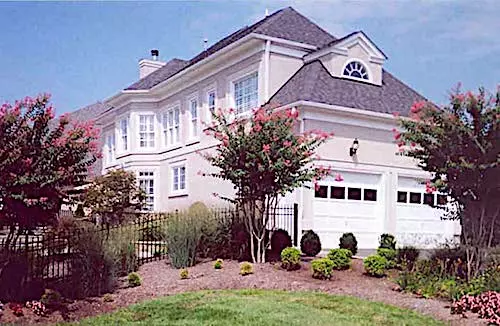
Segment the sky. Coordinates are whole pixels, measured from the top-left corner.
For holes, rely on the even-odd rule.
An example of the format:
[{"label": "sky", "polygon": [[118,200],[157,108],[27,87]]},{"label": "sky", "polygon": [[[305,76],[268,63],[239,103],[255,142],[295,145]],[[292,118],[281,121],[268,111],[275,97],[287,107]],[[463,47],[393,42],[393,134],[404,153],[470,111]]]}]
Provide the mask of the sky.
[{"label": "sky", "polygon": [[326,1],[303,0],[287,1],[254,1],[89,2],[0,2],[0,102],[11,101],[44,92],[50,93],[58,114],[75,110],[98,101],[107,99],[138,79],[138,60],[149,56],[150,48],[160,49],[160,59],[167,60],[175,57],[189,59],[202,50],[204,37],[211,44],[244,26],[251,24],[264,17],[266,9],[271,13],[283,7],[291,6],[338,38],[353,31],[363,30],[389,58],[383,67],[426,97],[439,104],[445,104],[450,90],[460,81],[465,89],[477,89],[480,85],[493,92],[500,83],[500,0],[415,1],[390,0]]}]

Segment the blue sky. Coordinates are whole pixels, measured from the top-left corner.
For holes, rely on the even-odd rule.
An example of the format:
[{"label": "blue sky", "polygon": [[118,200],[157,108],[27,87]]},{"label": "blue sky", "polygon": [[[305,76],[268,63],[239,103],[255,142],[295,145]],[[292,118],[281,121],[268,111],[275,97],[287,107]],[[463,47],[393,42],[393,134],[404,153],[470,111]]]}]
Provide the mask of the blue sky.
[{"label": "blue sky", "polygon": [[334,1],[256,1],[144,2],[65,2],[52,3],[42,2],[0,3],[0,103],[43,92],[51,93],[58,113],[71,111],[114,95],[121,89],[138,79],[138,59],[148,56],[150,48],[159,48],[161,59],[166,60],[175,57],[189,59],[202,49],[202,41],[205,36],[210,44],[234,31],[263,17],[267,7],[270,12],[290,5],[339,38],[355,30],[362,30],[389,56],[386,69],[427,97],[439,103],[445,103],[449,89],[460,81],[466,89],[476,89],[480,84],[493,91],[500,82],[500,1]]}]

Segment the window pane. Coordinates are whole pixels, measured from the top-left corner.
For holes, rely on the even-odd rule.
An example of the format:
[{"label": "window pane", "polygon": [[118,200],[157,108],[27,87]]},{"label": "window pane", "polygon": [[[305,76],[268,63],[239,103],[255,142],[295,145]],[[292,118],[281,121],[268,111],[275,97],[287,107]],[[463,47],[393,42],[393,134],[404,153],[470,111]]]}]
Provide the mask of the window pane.
[{"label": "window pane", "polygon": [[320,198],[327,198],[327,196],[328,186],[319,186],[318,190],[315,190],[315,197]]},{"label": "window pane", "polygon": [[377,199],[377,190],[373,189],[364,189],[364,200],[367,201],[376,201]]},{"label": "window pane", "polygon": [[419,193],[410,192],[410,197],[409,202],[412,203],[419,204],[421,203],[421,199],[422,195],[423,194]]},{"label": "window pane", "polygon": [[434,194],[429,193],[425,193],[424,195],[423,202],[424,204],[432,206],[434,205]]},{"label": "window pane", "polygon": [[359,188],[348,188],[348,199],[351,200],[361,200],[361,189]]},{"label": "window pane", "polygon": [[257,72],[243,79],[238,81],[234,83],[234,99],[236,107],[236,112],[241,113],[249,110],[257,106],[258,94],[258,79]]},{"label": "window pane", "polygon": [[398,191],[397,196],[397,202],[402,203],[407,203],[407,192],[402,191]]},{"label": "window pane", "polygon": [[333,186],[332,185],[331,190],[330,198],[337,199],[345,199],[345,187],[337,187]]}]

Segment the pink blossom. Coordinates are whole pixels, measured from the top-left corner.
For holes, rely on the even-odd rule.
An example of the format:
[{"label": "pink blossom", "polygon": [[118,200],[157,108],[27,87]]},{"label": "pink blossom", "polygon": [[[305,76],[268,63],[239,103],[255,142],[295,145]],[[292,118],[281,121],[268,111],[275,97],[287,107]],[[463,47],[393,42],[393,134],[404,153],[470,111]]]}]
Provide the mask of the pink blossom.
[{"label": "pink blossom", "polygon": [[284,147],[288,147],[292,146],[292,142],[290,141],[284,141],[283,144]]},{"label": "pink blossom", "polygon": [[341,174],[340,173],[336,173],[335,175],[335,179],[334,180],[338,182],[344,181],[344,180]]},{"label": "pink blossom", "polygon": [[33,160],[31,159],[33,158],[28,158],[24,159],[24,161],[25,165],[29,166],[31,165]]},{"label": "pink blossom", "polygon": [[291,163],[290,160],[285,160],[284,162],[285,166],[289,167],[290,165],[291,167]]},{"label": "pink blossom", "polygon": [[425,108],[426,102],[424,101],[418,101],[413,104],[410,110],[411,112],[415,114],[419,113],[422,109],[424,106]]},{"label": "pink blossom", "polygon": [[48,198],[46,197],[41,197],[40,200],[40,202],[44,203],[48,201]]},{"label": "pink blossom", "polygon": [[269,153],[270,151],[270,145],[268,144],[264,144],[262,149],[264,153]]},{"label": "pink blossom", "polygon": [[262,126],[259,124],[255,124],[253,128],[253,131],[257,133],[261,131],[262,130]]}]

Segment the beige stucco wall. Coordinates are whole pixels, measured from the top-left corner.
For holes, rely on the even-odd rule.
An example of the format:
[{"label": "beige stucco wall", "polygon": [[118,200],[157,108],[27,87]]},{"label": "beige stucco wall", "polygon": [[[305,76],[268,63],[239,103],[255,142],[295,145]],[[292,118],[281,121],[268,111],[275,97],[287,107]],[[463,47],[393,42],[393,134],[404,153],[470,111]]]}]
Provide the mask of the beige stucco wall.
[{"label": "beige stucco wall", "polygon": [[303,64],[302,59],[283,55],[275,53],[271,53],[270,56],[269,83],[269,95],[270,97],[278,91],[284,84],[287,81],[298,71]]}]

